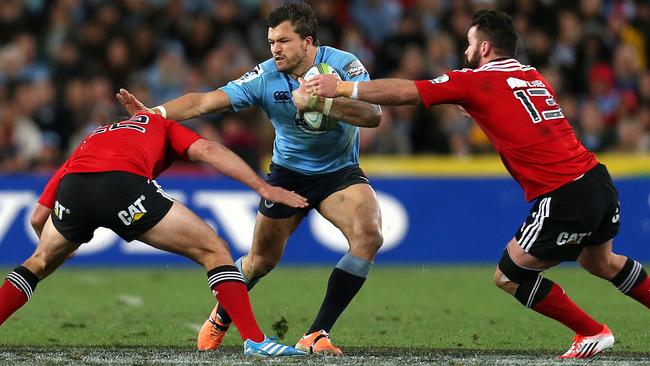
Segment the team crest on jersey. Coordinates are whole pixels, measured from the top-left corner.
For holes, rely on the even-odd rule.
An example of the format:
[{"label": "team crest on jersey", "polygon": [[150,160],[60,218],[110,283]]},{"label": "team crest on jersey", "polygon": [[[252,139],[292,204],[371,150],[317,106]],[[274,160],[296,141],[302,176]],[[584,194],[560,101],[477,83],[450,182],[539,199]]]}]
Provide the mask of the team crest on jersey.
[{"label": "team crest on jersey", "polygon": [[241,85],[261,76],[264,72],[260,65],[258,65],[251,71],[247,72],[238,79],[234,81],[236,85]]},{"label": "team crest on jersey", "polygon": [[145,200],[145,196],[143,194],[137,199],[125,210],[118,212],[118,216],[121,221],[128,226],[134,222],[140,220],[147,212],[147,211],[141,202]]},{"label": "team crest on jersey", "polygon": [[349,79],[360,75],[367,74],[367,70],[359,60],[355,60],[350,63],[342,69],[347,73]]},{"label": "team crest on jersey", "polygon": [[429,80],[431,83],[435,84],[439,84],[447,82],[450,79],[448,75],[446,74],[444,74],[436,78]]}]

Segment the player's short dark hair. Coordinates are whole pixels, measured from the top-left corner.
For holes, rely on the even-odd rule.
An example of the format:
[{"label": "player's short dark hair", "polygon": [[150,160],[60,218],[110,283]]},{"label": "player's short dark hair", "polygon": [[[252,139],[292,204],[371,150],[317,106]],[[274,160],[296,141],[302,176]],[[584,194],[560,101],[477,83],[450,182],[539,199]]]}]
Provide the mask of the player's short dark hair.
[{"label": "player's short dark hair", "polygon": [[502,56],[514,57],[516,52],[517,40],[517,34],[515,30],[512,18],[507,14],[501,11],[493,9],[484,9],[475,13],[470,26],[476,26],[476,31],[479,32],[479,37],[491,43],[496,50],[496,53]]},{"label": "player's short dark hair", "polygon": [[288,21],[293,25],[294,31],[304,39],[309,36],[312,37],[314,45],[319,45],[318,34],[318,21],[314,11],[307,3],[287,3],[271,11],[267,19],[267,26],[272,28],[277,27],[281,22]]}]

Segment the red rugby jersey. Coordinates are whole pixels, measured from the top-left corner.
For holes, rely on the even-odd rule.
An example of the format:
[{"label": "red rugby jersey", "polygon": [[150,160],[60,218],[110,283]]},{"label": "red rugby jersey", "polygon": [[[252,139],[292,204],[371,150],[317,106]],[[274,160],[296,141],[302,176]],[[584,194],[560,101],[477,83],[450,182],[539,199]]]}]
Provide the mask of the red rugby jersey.
[{"label": "red rugby jersey", "polygon": [[196,141],[203,137],[174,121],[165,119],[161,115],[146,113],[139,113],[127,120],[99,127],[87,137],[83,141],[49,181],[38,202],[44,206],[52,208],[54,203],[59,182],[64,175],[71,173],[78,173],[120,171],[131,173],[151,179],[155,178],[168,168],[175,159],[187,159],[186,150]]},{"label": "red rugby jersey", "polygon": [[416,83],[422,102],[428,107],[435,104],[452,103],[461,105],[484,131],[499,154],[506,168],[523,189],[527,201],[554,190],[584,174],[598,163],[594,155],[579,142],[556,100],[556,95],[543,77],[532,67],[524,65],[513,59],[500,59],[488,63],[476,69],[467,69],[452,71],[432,80],[421,80]]}]

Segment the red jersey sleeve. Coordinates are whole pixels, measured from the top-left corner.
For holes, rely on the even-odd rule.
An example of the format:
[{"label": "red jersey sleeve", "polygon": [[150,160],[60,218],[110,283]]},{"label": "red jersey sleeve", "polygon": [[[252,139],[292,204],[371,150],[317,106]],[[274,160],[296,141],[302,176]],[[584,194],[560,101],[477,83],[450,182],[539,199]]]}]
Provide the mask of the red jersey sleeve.
[{"label": "red jersey sleeve", "polygon": [[167,137],[168,139],[168,145],[171,151],[177,156],[188,161],[187,153],[186,155],[187,150],[193,143],[202,138],[203,137],[186,127],[175,121],[169,121]]},{"label": "red jersey sleeve", "polygon": [[466,71],[452,71],[434,79],[428,80],[421,80],[415,81],[416,86],[420,95],[422,101],[427,108],[433,105],[450,103],[462,105],[469,101],[472,90],[472,79]]},{"label": "red jersey sleeve", "polygon": [[48,208],[52,209],[54,205],[56,198],[56,194],[58,189],[59,183],[65,173],[66,167],[68,162],[66,161],[58,170],[52,177],[48,182],[39,199],[38,203]]}]

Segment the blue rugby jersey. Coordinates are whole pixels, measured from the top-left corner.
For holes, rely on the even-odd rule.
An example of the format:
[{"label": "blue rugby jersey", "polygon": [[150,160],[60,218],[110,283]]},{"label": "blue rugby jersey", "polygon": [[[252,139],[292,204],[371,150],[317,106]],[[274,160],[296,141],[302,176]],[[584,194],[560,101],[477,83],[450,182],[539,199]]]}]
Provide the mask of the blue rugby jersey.
[{"label": "blue rugby jersey", "polygon": [[[275,128],[276,133],[273,152],[272,162],[289,169],[308,175],[327,173],[349,166],[358,164],[359,136],[359,127],[339,122],[336,128],[326,131],[314,131],[306,128],[305,123],[293,104],[291,92],[299,87],[298,81],[292,78],[288,74],[277,71],[275,61],[271,58],[258,65],[250,72],[220,88],[229,96],[234,112],[253,105],[259,105],[265,112]],[[337,71],[343,80],[364,81],[369,80],[369,75],[359,60],[350,53],[326,46],[319,46],[314,63],[327,63]]]}]

